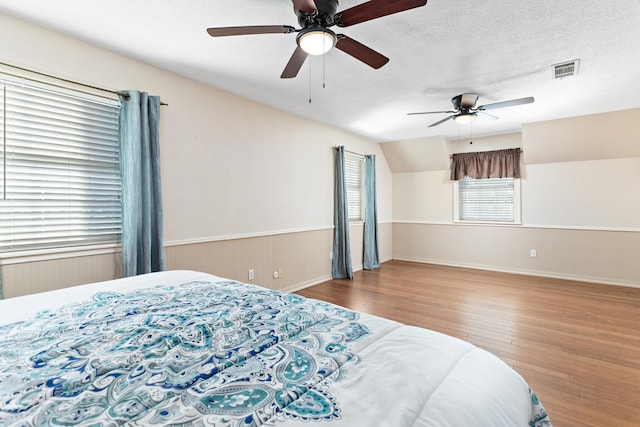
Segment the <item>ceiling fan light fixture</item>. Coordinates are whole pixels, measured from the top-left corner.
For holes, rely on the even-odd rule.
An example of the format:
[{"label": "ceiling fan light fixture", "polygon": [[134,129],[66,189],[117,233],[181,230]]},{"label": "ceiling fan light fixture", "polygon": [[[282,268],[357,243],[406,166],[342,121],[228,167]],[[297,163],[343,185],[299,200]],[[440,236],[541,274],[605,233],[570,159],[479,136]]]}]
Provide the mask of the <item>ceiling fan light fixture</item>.
[{"label": "ceiling fan light fixture", "polygon": [[467,124],[471,123],[472,120],[475,115],[475,113],[463,113],[454,117],[454,121],[459,124]]},{"label": "ceiling fan light fixture", "polygon": [[329,51],[335,44],[337,37],[332,31],[321,27],[310,27],[300,32],[300,33],[297,37],[297,42],[301,49],[310,55],[322,55]]}]

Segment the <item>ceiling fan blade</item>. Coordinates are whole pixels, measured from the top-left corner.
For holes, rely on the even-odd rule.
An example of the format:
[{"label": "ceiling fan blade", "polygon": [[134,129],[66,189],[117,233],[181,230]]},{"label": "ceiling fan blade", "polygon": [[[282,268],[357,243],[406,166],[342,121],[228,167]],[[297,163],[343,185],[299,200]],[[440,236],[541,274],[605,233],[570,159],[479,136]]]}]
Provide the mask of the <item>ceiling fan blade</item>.
[{"label": "ceiling fan blade", "polygon": [[429,127],[433,127],[441,124],[455,117],[455,115],[450,115],[452,116],[449,116],[428,126]]},{"label": "ceiling fan blade", "polygon": [[474,113],[474,115],[478,118],[485,121],[494,121],[499,119],[500,118],[496,116],[482,111],[479,111]]},{"label": "ceiling fan blade", "polygon": [[426,5],[427,0],[371,0],[338,13],[334,17],[334,22],[340,27],[345,27],[404,11]]},{"label": "ceiling fan blade", "polygon": [[305,13],[310,14],[314,13],[317,9],[314,0],[292,0],[295,8],[296,9],[300,11]]},{"label": "ceiling fan blade", "polygon": [[493,103],[477,107],[477,110],[485,110],[501,108],[515,106],[524,104],[533,103],[535,99],[532,97],[527,97],[505,101]]},{"label": "ceiling fan blade", "polygon": [[407,113],[407,115],[413,115],[432,114],[454,114],[457,112],[455,111],[430,111],[428,112],[417,112]]},{"label": "ceiling fan blade", "polygon": [[296,77],[299,71],[307,58],[308,54],[298,46],[291,57],[281,75],[281,78],[291,78]]},{"label": "ceiling fan blade", "polygon": [[337,34],[338,40],[335,47],[375,69],[378,69],[386,64],[390,59],[349,37],[342,34]]},{"label": "ceiling fan blade", "polygon": [[295,27],[284,25],[276,26],[244,26],[230,27],[208,28],[207,33],[213,37],[244,35],[264,34],[279,33],[289,34],[296,31]]}]

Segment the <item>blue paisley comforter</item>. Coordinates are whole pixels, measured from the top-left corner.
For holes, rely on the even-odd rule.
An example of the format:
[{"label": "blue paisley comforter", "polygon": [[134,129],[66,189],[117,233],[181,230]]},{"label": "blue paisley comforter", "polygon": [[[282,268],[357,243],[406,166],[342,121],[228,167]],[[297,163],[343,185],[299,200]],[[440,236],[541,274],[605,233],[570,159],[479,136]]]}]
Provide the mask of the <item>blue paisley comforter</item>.
[{"label": "blue paisley comforter", "polygon": [[[462,341],[444,335],[351,311],[331,304],[193,272],[166,272],[92,285],[0,302],[0,425],[31,426],[72,426],[163,425],[210,426],[306,425],[310,420],[345,426],[480,425],[551,425],[543,408],[522,378],[493,355]],[[58,298],[68,302],[62,305],[52,303]]]}]

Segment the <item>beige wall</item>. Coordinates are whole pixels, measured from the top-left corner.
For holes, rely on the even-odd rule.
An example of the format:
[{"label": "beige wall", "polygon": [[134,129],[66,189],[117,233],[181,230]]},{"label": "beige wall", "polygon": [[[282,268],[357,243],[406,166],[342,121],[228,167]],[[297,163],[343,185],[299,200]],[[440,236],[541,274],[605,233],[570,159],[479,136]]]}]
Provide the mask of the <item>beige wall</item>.
[{"label": "beige wall", "polygon": [[596,160],[526,165],[526,178],[522,180],[522,195],[523,223],[534,225],[628,229],[640,229],[640,197],[634,196],[634,190],[640,183],[640,157],[631,158]]},{"label": "beige wall", "polygon": [[[522,133],[475,138],[472,145],[465,141],[448,142],[448,149],[434,148],[432,154],[447,156],[447,169],[424,169],[420,171],[390,163],[393,168],[393,258],[398,259],[454,265],[633,286],[640,286],[640,269],[637,265],[640,248],[640,198],[634,196],[634,189],[640,182],[640,156],[638,140],[640,133],[640,109],[530,124],[523,126]],[[522,225],[504,226],[453,224],[453,183],[449,180],[448,153],[498,149],[518,146],[524,149],[522,168],[521,191]],[[400,150],[406,157],[412,148],[405,141],[382,147],[389,159],[397,158]],[[537,258],[530,257],[530,249],[537,250]],[[424,147],[416,147],[416,153],[424,151]],[[428,164],[441,164],[432,158]]]},{"label": "beige wall", "polygon": [[[315,233],[300,233],[306,230],[322,230],[333,226],[333,146],[342,145],[349,151],[377,155],[378,219],[391,231],[391,173],[379,145],[355,135],[286,113],[123,56],[0,14],[0,53],[2,62],[109,89],[138,89],[160,96],[168,105],[161,110],[161,145],[163,192],[165,211],[165,236],[171,256],[170,268],[185,268],[189,259],[178,256],[179,248],[187,244],[191,251],[202,247],[205,252],[212,246],[219,248],[219,241],[257,239],[253,244],[265,251],[264,257],[272,261],[287,257],[289,249],[277,244],[262,246],[263,235],[303,236],[291,241],[301,253],[317,243]],[[305,258],[303,264],[282,266],[297,274],[285,276],[293,281],[286,286],[316,280],[321,270],[326,272],[328,253],[324,248],[321,254]],[[5,273],[3,283],[4,289],[19,287],[30,280],[25,276]],[[58,287],[75,284],[80,278],[57,274],[54,279]],[[244,253],[243,244],[238,243],[238,253],[231,249],[235,258],[246,258],[244,265],[257,255],[253,252]],[[391,254],[391,236],[381,239],[381,253]],[[103,279],[112,279],[116,266],[104,269]],[[28,263],[21,263],[24,272],[30,268]],[[362,251],[361,246],[355,245],[354,252]],[[257,277],[267,277],[262,269]],[[7,264],[6,255],[0,264]],[[78,259],[78,269],[84,263]],[[195,242],[210,244],[191,245]]]},{"label": "beige wall", "polygon": [[532,164],[611,159],[619,158],[640,157],[640,146],[637,142],[640,134],[640,108],[575,117],[563,119],[523,124],[523,140],[525,163]]}]

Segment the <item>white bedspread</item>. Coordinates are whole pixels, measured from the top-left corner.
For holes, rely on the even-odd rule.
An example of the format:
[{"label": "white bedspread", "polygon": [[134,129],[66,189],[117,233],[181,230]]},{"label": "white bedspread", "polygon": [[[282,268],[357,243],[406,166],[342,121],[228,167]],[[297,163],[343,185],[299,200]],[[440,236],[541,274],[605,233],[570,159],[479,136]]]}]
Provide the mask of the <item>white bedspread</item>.
[{"label": "white bedspread", "polygon": [[464,341],[431,331],[352,311],[334,305],[192,271],[171,271],[100,283],[0,301],[0,425],[160,425],[177,424],[199,426],[308,426],[310,420],[333,426],[366,427],[375,426],[551,426],[546,413],[522,377],[495,356]]}]

